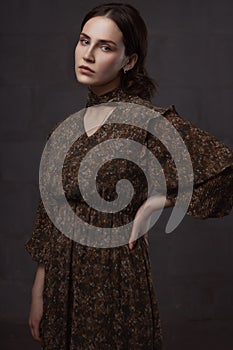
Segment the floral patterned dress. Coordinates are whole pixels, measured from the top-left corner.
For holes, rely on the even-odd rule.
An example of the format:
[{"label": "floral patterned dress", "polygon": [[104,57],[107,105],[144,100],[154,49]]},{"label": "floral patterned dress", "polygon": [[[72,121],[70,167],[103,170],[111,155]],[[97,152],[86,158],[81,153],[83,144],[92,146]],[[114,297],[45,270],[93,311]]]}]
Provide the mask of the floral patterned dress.
[{"label": "floral patterned dress", "polygon": [[[97,248],[79,243],[60,232],[50,219],[40,198],[38,206],[33,234],[25,243],[25,247],[35,261],[45,265],[45,279],[43,295],[44,304],[41,325],[41,333],[43,342],[42,349],[47,350],[140,350],[162,350],[163,339],[158,304],[153,282],[147,241],[144,236],[139,237],[131,252],[126,245],[108,248]],[[202,219],[213,217],[221,217],[229,214],[233,204],[233,152],[211,135],[179,116],[173,104],[167,108],[156,107],[150,101],[130,95],[119,87],[101,96],[97,96],[89,89],[86,107],[108,102],[120,101],[138,104],[152,109],[160,114],[173,124],[183,139],[191,156],[194,172],[194,185],[192,198],[186,214]],[[89,137],[83,128],[83,135],[73,145],[67,154],[63,170],[64,187],[67,199],[74,212],[82,218],[94,225],[100,221],[99,213],[93,208],[87,206],[80,193],[74,179],[80,160],[91,148],[109,138],[127,137],[128,128],[112,128],[107,122]],[[144,130],[132,129],[130,137],[148,148],[159,160],[164,170],[167,187],[167,196],[175,205],[178,183],[174,164],[165,149],[153,135]],[[135,190],[138,196],[126,214],[133,218],[140,206],[146,198],[147,193],[140,179],[134,181]],[[105,193],[105,199],[110,197],[113,190],[112,182],[100,172],[97,186]],[[122,224],[122,216],[115,214],[105,216],[104,223],[113,227]],[[119,166],[113,169],[123,169],[124,175],[135,174],[135,168],[131,171],[121,158]],[[50,133],[57,128],[57,124]]]}]

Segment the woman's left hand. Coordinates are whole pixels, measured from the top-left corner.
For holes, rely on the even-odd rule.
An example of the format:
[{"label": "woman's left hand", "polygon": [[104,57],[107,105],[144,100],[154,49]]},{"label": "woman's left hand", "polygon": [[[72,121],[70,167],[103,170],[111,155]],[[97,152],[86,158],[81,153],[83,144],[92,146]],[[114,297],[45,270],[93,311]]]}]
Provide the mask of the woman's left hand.
[{"label": "woman's left hand", "polygon": [[147,231],[149,230],[150,222],[150,218],[152,214],[155,210],[158,210],[165,207],[169,207],[173,205],[171,201],[164,196],[162,195],[155,195],[148,198],[139,209],[136,214],[133,224],[131,235],[129,241],[129,249],[132,249],[140,232],[142,233],[141,236],[144,232],[144,238],[147,244],[148,244],[148,235]]},{"label": "woman's left hand", "polygon": [[134,219],[133,225],[129,242],[128,247],[129,245],[129,249],[133,249],[134,246],[138,237],[138,234],[144,232],[144,238],[148,246],[148,232],[147,232],[149,228],[151,211],[149,209],[146,204],[143,204],[138,210]]}]

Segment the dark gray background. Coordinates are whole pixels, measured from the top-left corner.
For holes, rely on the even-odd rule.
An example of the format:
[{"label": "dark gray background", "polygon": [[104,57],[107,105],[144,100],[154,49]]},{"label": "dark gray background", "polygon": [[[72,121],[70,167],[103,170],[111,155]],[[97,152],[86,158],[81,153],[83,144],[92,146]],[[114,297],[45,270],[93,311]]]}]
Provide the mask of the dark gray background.
[{"label": "dark gray background", "polygon": [[[39,349],[39,345],[30,336],[27,324],[31,290],[36,264],[24,249],[24,243],[32,234],[39,192],[38,185],[38,173],[40,158],[48,132],[54,124],[70,114],[83,108],[86,100],[86,88],[77,83],[74,72],[74,48],[78,39],[80,23],[85,13],[99,2],[63,1],[15,1],[0,3],[1,59],[1,154],[1,171],[0,175],[1,197],[1,256],[0,260],[1,322],[0,349]],[[159,93],[153,100],[154,104],[161,106],[175,105],[180,115],[212,134],[227,145],[232,147],[233,82],[232,77],[233,47],[233,2],[229,0],[177,0],[159,0],[155,1],[128,1],[139,9],[147,24],[149,33],[148,72],[159,82]],[[159,302],[164,333],[164,350],[221,349],[233,349],[233,305],[232,258],[233,254],[232,215],[218,219],[201,220],[186,216],[178,228],[171,234],[164,234],[164,228],[171,209],[167,209],[150,234],[150,254],[156,292]]]}]

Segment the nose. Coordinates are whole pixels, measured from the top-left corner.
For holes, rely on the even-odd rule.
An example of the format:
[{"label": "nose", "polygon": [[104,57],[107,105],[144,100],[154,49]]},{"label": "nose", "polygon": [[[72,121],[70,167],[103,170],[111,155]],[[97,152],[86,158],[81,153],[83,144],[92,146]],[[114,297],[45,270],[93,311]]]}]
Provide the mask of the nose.
[{"label": "nose", "polygon": [[84,55],[83,58],[85,61],[92,62],[94,61],[94,53],[92,47],[88,46],[90,47],[88,49],[87,47]]}]

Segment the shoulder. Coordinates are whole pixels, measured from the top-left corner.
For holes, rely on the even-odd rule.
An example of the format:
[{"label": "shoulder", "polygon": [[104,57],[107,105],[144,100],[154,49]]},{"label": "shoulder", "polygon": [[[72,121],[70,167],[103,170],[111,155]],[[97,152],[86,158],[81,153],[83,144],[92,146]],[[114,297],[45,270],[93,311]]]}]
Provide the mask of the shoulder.
[{"label": "shoulder", "polygon": [[161,117],[165,117],[168,121],[175,125],[187,124],[191,124],[189,121],[180,116],[175,105],[171,104],[167,106],[158,106],[154,104],[149,100],[144,99],[138,96],[128,96],[128,102],[129,102],[141,105],[156,112],[153,117],[153,113],[149,113],[149,122],[153,123],[155,118],[159,116]]},{"label": "shoulder", "polygon": [[162,115],[167,116],[165,117],[172,116],[178,116],[178,113],[174,104],[171,104],[167,106],[158,106],[154,104],[153,104],[151,100],[147,100],[137,96],[128,95],[127,102],[129,102],[139,104],[154,110],[154,111],[158,112]]},{"label": "shoulder", "polygon": [[48,140],[52,134],[58,127],[64,123],[64,125],[68,123],[70,118],[71,123],[76,121],[78,117],[81,122],[81,120],[82,116],[85,109],[85,108],[80,111],[75,112],[66,116],[61,120],[56,123],[49,131],[46,139]]},{"label": "shoulder", "polygon": [[[171,104],[167,106],[158,106],[152,103],[151,101],[143,99],[139,97],[135,99],[135,103],[138,103],[144,106],[149,108],[158,113],[159,113],[160,117],[164,117],[169,122],[179,131],[180,130],[184,132],[186,132],[190,130],[190,129],[194,130],[195,129],[199,131],[202,131],[199,127],[186,118],[180,115],[175,104]],[[156,118],[151,117],[149,121],[150,123],[154,123]],[[155,116],[156,117],[159,115]]]}]

